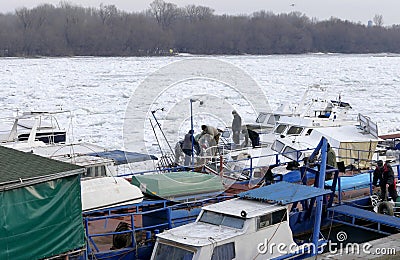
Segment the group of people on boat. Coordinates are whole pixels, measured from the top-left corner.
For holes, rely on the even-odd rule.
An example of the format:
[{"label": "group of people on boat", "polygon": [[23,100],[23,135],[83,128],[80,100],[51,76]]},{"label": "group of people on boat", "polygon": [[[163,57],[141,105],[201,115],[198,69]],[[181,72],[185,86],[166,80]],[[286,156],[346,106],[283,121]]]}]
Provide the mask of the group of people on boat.
[{"label": "group of people on boat", "polygon": [[175,147],[175,163],[178,164],[180,151],[181,149],[185,157],[184,162],[184,166],[189,166],[191,162],[191,158],[192,158],[194,154],[199,155],[201,154],[201,147],[199,141],[205,134],[212,138],[208,140],[210,142],[209,146],[215,146],[218,144],[220,136],[222,131],[212,126],[206,125],[202,125],[201,128],[202,130],[200,134],[194,137],[194,130],[189,130],[182,140],[177,143]]},{"label": "group of people on boat", "polygon": [[[232,112],[233,117],[232,126],[232,138],[235,145],[239,145],[241,147],[247,147],[249,144],[249,139],[251,142],[251,144],[253,148],[260,146],[260,139],[259,134],[255,131],[246,127],[242,128],[242,120],[240,116],[235,109]],[[244,136],[244,141],[241,145],[240,143],[240,136],[241,132]]]},{"label": "group of people on boat", "polygon": [[[185,157],[184,162],[184,166],[189,166],[194,153],[200,156],[202,145],[199,144],[200,139],[204,136],[208,136],[208,147],[217,147],[218,144],[223,131],[213,126],[209,125],[201,125],[201,133],[195,136],[193,129],[189,130],[182,140],[177,143],[175,147],[175,162],[177,165],[180,157],[179,155],[182,151]],[[250,145],[254,148],[260,146],[260,139],[259,134],[255,131],[242,126],[242,119],[235,109],[232,111],[233,119],[231,127],[232,131],[232,140],[236,147],[246,147]],[[240,143],[240,137],[241,133],[244,137],[243,143]]]}]

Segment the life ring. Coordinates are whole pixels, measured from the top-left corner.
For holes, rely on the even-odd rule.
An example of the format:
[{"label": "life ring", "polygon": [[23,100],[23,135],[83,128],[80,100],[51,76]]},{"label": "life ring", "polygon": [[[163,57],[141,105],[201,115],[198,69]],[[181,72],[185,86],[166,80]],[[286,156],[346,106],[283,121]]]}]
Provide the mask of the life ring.
[{"label": "life ring", "polygon": [[393,205],[389,202],[385,201],[380,203],[379,202],[378,209],[378,213],[391,216],[394,216],[394,212]]}]

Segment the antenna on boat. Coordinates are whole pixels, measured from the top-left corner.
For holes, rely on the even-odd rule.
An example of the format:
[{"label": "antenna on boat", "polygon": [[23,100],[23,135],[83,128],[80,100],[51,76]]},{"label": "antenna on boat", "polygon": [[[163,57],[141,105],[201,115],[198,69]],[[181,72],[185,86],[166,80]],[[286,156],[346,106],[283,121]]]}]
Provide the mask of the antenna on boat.
[{"label": "antenna on boat", "polygon": [[173,150],[168,141],[163,130],[162,129],[160,124],[157,119],[155,115],[156,112],[160,110],[163,111],[164,111],[164,107],[160,108],[159,108],[155,110],[151,111],[152,115],[155,120],[157,125],[161,132],[170,150],[172,155],[174,154]]},{"label": "antenna on boat", "polygon": [[154,134],[158,145],[159,149],[161,153],[161,158],[165,157],[164,156],[162,149],[160,144],[156,133],[155,130],[154,126],[151,119],[149,118],[150,123]]}]

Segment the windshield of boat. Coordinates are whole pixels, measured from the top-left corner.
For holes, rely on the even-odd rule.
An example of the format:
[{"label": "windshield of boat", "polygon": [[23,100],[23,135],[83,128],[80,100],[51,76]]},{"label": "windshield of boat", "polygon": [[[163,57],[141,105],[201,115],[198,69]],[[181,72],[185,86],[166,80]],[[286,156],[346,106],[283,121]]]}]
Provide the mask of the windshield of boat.
[{"label": "windshield of boat", "polygon": [[302,154],[303,153],[289,146],[286,146],[282,154],[286,157],[292,160],[297,161],[301,158]]},{"label": "windshield of boat", "polygon": [[225,226],[237,229],[242,229],[244,224],[245,219],[233,216],[232,216],[205,210],[199,220],[199,222],[207,223],[209,224],[221,226]]},{"label": "windshield of boat", "polygon": [[280,141],[277,140],[276,139],[272,145],[271,149],[279,153],[282,151],[285,146],[285,144]]},{"label": "windshield of boat", "polygon": [[184,249],[184,248],[168,244],[160,243],[159,242],[155,250],[154,260],[176,259],[185,260],[190,260],[192,259],[195,252],[193,248],[193,250]]},{"label": "windshield of boat", "polygon": [[265,120],[269,114],[261,112],[258,116],[256,120],[256,123],[264,123]]},{"label": "windshield of boat", "polygon": [[281,134],[283,133],[287,126],[286,124],[281,124],[276,127],[274,132],[277,134]]},{"label": "windshield of boat", "polygon": [[302,127],[293,126],[289,128],[287,132],[287,135],[298,135],[302,133],[300,132],[302,132],[304,128]]}]

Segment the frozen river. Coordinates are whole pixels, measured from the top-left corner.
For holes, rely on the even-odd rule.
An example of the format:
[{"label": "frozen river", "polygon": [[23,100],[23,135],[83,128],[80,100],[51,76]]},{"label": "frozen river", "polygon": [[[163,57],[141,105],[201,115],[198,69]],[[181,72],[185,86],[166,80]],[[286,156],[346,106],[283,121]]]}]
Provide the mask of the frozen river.
[{"label": "frozen river", "polygon": [[[246,112],[236,96],[232,95],[221,86],[221,82],[204,82],[197,78],[190,81],[174,83],[176,87],[163,91],[154,100],[154,93],[148,96],[145,92],[154,90],[143,86],[143,82],[149,75],[174,62],[187,60],[194,57],[116,57],[38,58],[34,59],[14,58],[0,58],[0,99],[2,106],[0,118],[12,117],[17,111],[46,110],[71,110],[64,116],[59,116],[60,123],[67,128],[73,141],[84,140],[110,148],[123,148],[124,120],[146,111],[167,106],[170,112],[167,116],[162,110],[157,115],[162,123],[169,120],[175,123],[171,129],[165,128],[166,134],[176,133],[177,128],[180,136],[190,128],[189,110],[189,100],[191,96],[201,97],[209,94],[204,104],[207,108],[207,102],[221,103],[221,107],[208,105],[209,110],[204,114],[216,119],[217,124],[230,124],[231,116],[228,111],[232,108],[239,110],[245,121],[254,120],[253,114]],[[272,109],[276,109],[281,102],[287,101],[299,102],[303,93],[309,85],[318,84],[326,86],[332,99],[341,95],[342,101],[349,102],[355,111],[368,116],[379,125],[381,134],[400,130],[400,55],[360,55],[310,54],[305,55],[239,56],[225,56],[203,57],[226,62],[238,68],[255,81],[263,92],[258,96],[251,95],[250,103],[259,99],[266,99]],[[147,100],[152,106],[135,110],[126,114],[127,107],[133,107],[131,96],[136,95],[133,100],[138,99],[138,88],[142,88],[140,99]],[[135,128],[149,127],[149,120],[130,127],[129,131],[135,132]],[[140,144],[144,139],[136,135],[134,144],[138,150],[143,150]],[[222,107],[221,100],[227,100],[230,107]],[[193,102],[193,110],[199,111],[197,104]],[[174,106],[179,108],[175,114],[171,112]],[[139,117],[152,117],[150,113]],[[180,74],[179,69],[170,73]],[[163,75],[166,79],[171,75]]]}]

